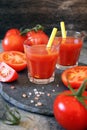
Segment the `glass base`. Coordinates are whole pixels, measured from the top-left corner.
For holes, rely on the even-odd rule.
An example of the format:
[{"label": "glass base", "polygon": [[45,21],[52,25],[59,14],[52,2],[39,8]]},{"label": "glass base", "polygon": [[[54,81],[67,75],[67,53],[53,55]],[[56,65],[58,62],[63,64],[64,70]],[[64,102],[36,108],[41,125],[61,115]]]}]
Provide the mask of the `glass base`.
[{"label": "glass base", "polygon": [[46,84],[50,83],[54,81],[54,72],[53,74],[50,78],[46,79],[38,79],[31,76],[30,75],[28,72],[28,77],[30,81],[31,82],[37,84]]},{"label": "glass base", "polygon": [[69,68],[71,68],[77,66],[78,66],[78,61],[75,65],[71,66],[64,66],[57,64],[56,63],[56,68],[61,70],[65,70]]}]

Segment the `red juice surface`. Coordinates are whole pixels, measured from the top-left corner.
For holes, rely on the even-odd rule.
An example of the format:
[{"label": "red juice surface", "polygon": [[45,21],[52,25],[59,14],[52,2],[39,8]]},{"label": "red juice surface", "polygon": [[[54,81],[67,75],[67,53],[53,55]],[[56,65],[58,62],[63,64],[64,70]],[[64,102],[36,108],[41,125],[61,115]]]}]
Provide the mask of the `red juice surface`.
[{"label": "red juice surface", "polygon": [[39,79],[46,79],[51,77],[55,69],[56,62],[57,62],[58,55],[58,51],[55,47],[55,49],[47,50],[45,45],[36,45],[31,47],[33,48],[32,49],[28,49],[28,47],[26,51],[27,51],[27,56],[28,68],[30,73],[32,77]]},{"label": "red juice surface", "polygon": [[64,66],[70,66],[75,65],[79,58],[80,52],[82,47],[82,43],[83,44],[81,39],[79,38],[67,37],[66,39],[58,38],[59,41],[61,41],[59,52],[58,61],[57,63]]}]

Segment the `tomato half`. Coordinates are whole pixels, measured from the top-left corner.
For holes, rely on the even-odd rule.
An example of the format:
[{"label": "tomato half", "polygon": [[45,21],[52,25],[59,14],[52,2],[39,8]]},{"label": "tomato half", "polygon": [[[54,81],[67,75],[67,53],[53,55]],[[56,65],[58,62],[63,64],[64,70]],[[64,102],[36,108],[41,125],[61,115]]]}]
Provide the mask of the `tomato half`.
[{"label": "tomato half", "polygon": [[77,67],[70,68],[64,71],[63,72],[61,76],[61,78],[65,86],[69,86],[68,85],[67,79],[68,80],[72,88],[79,88],[82,83],[87,77],[87,66],[75,66]]},{"label": "tomato half", "polygon": [[[68,90],[64,92],[63,92],[56,97],[54,101],[53,108],[54,115],[57,122],[63,127],[67,130],[87,130],[87,109],[79,102],[75,96],[71,96],[69,95],[73,93],[69,90]],[[84,91],[83,95],[86,96],[87,96],[87,91]],[[87,98],[85,101],[85,102],[87,106]]]},{"label": "tomato half", "polygon": [[0,53],[0,62],[4,62],[8,64],[10,66],[17,71],[20,71],[26,68],[27,64],[26,61],[26,57],[24,53],[16,51],[7,51]]},{"label": "tomato half", "polygon": [[0,65],[0,81],[3,82],[10,82],[15,81],[18,77],[18,75],[16,71],[5,63],[3,62],[1,62]]}]

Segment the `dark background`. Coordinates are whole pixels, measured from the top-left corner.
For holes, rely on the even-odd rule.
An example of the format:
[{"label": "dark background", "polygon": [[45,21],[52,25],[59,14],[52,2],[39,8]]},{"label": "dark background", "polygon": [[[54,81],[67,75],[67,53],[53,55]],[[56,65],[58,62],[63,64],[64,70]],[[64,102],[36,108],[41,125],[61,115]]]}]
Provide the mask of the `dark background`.
[{"label": "dark background", "polygon": [[60,27],[59,24],[61,20],[65,21],[66,27],[66,29],[72,29],[80,31],[87,31],[87,0],[0,0],[0,39],[2,39],[3,38],[6,31],[11,28],[15,28],[13,27],[20,29],[21,27],[24,28],[30,28],[36,25],[37,24],[42,24],[45,28],[47,33],[51,32],[50,31],[54,26],[59,28],[60,31]]}]

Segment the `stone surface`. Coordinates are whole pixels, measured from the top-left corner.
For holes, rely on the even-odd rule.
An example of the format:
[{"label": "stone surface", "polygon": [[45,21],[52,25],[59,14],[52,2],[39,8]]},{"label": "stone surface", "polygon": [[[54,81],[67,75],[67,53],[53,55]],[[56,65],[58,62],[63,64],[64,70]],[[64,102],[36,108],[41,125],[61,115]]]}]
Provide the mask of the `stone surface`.
[{"label": "stone surface", "polygon": [[28,27],[35,26],[37,24],[41,24],[45,26],[48,30],[52,29],[54,26],[58,27],[60,30],[59,22],[62,20],[64,20],[66,24],[66,28],[68,29],[83,30],[87,30],[87,0],[51,0],[19,0],[0,0],[0,33],[0,38],[4,38],[3,37],[6,31],[10,28],[17,27],[15,28]]},{"label": "stone surface", "polygon": [[[0,86],[0,90],[1,94],[6,100],[19,108],[21,108],[28,111],[40,114],[51,116],[53,116],[53,102],[57,94],[65,90],[67,90],[67,89],[63,84],[61,81],[61,71],[57,69],[56,68],[55,77],[55,81],[46,85],[40,85],[34,84],[30,82],[27,76],[27,70],[25,70],[19,73],[19,77],[18,80],[9,84],[10,83],[1,83]],[[14,86],[15,88],[16,89],[12,89],[11,86]],[[23,97],[23,95],[26,95],[26,97]]]}]

